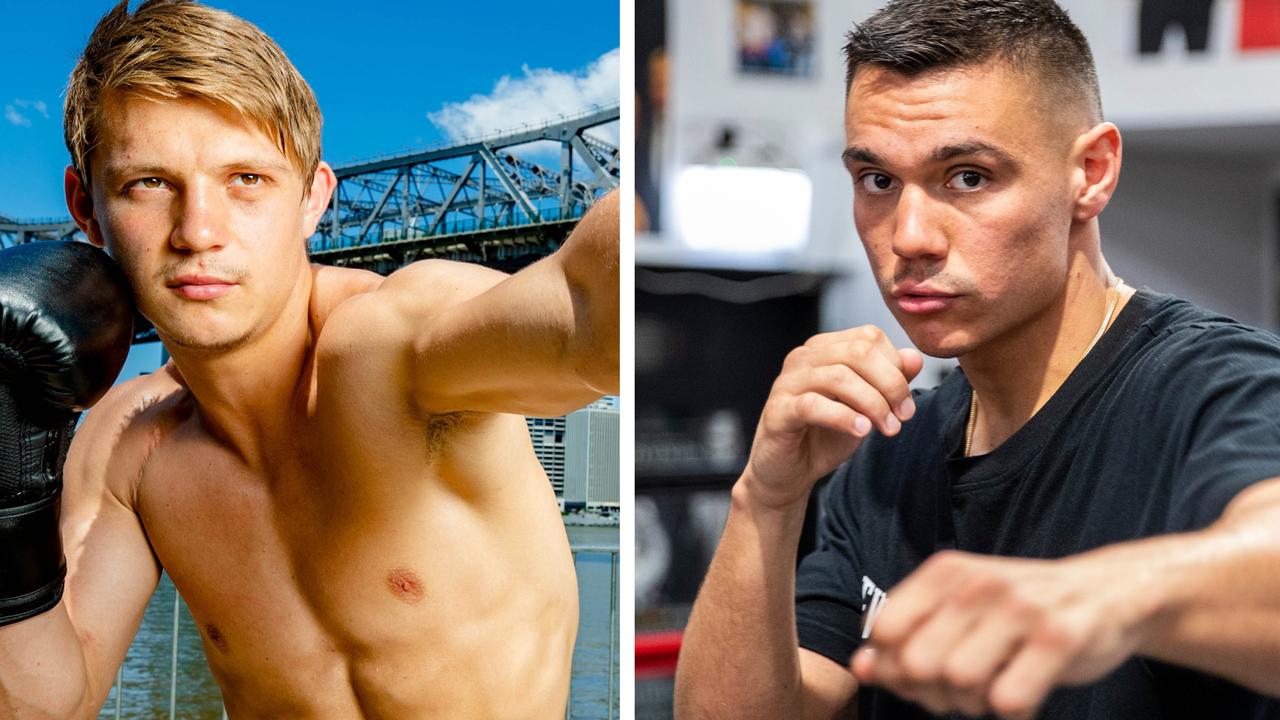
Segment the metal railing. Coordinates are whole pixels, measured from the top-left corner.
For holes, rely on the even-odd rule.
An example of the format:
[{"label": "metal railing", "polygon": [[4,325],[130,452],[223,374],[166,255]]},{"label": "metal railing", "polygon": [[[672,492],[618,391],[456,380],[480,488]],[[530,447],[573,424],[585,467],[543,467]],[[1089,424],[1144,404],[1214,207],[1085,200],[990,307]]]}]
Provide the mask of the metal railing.
[{"label": "metal railing", "polygon": [[[608,675],[608,720],[613,720],[617,715],[617,693],[616,678],[618,655],[619,620],[618,616],[619,598],[619,550],[616,546],[572,545],[571,550],[576,566],[579,554],[608,554],[610,558],[610,612],[609,629],[610,641]],[[566,703],[566,720],[572,717],[573,686],[571,681],[569,696]]]},{"label": "metal railing", "polygon": [[[576,544],[570,547],[576,567],[580,554],[603,555],[610,556],[609,644],[608,675],[608,720],[613,720],[618,716],[617,677],[619,620],[618,616],[619,600],[619,550],[616,546]],[[172,720],[178,719],[178,669],[179,633],[182,609],[184,604],[175,588],[171,641],[169,698],[167,719]],[[114,719],[119,720],[122,716],[124,688],[124,662],[117,671],[116,681],[111,691],[114,696]],[[572,679],[566,704],[565,719],[572,719],[573,683]],[[224,707],[222,714],[223,720],[228,718]]]}]

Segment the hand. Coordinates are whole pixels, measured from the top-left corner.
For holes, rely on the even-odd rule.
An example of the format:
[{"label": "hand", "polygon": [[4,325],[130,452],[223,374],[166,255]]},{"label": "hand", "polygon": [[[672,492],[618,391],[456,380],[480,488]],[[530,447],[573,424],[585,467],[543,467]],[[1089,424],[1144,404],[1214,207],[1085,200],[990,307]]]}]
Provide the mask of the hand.
[{"label": "hand", "polygon": [[1132,593],[1141,574],[1101,552],[1053,561],[1000,558],[944,550],[931,558],[891,592],[875,622],[867,645],[854,656],[850,668],[861,684],[881,686],[936,713],[955,712],[977,715],[993,712],[1008,719],[1032,718],[1050,691],[1057,686],[1090,683],[1104,676],[1133,654],[1142,641],[1151,608],[1140,600],[1142,592]]},{"label": "hand", "polygon": [[895,435],[915,411],[908,384],[921,370],[924,358],[914,349],[895,349],[880,328],[867,326],[814,336],[787,356],[781,373],[773,385],[757,428],[744,479],[753,498],[772,507],[785,507],[805,500],[817,479],[830,472],[857,449],[874,426],[887,436]]}]

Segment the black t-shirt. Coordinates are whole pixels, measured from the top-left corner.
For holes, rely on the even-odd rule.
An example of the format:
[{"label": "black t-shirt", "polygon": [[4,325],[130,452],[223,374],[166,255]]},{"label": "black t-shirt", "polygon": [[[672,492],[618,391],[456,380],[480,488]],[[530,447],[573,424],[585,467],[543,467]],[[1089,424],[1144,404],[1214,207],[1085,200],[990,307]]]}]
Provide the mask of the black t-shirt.
[{"label": "black t-shirt", "polygon": [[[1253,483],[1280,475],[1280,339],[1185,302],[1144,289],[1133,296],[1104,336],[1045,405],[1011,437],[988,455],[960,457],[972,386],[958,370],[938,387],[916,395],[917,414],[895,438],[874,435],[840,468],[822,493],[817,548],[802,560],[797,576],[796,607],[800,645],[844,665],[861,643],[863,616],[873,617],[888,590],[905,578],[936,550],[951,548],[978,553],[1036,558],[1058,558],[1133,539],[1202,528],[1214,521],[1238,492]],[[1280,703],[1216,677],[1142,658],[1132,658],[1096,684],[1054,690],[1040,714],[1041,719],[1213,718],[1217,720],[1280,718]],[[897,720],[934,717],[917,706],[877,688],[862,688],[858,700],[860,720]]]}]

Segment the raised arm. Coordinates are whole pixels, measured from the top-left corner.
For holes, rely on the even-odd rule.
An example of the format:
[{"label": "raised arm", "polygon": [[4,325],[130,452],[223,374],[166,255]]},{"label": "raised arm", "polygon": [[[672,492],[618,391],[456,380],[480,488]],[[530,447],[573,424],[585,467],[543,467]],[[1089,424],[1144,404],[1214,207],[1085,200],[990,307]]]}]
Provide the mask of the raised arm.
[{"label": "raised arm", "polygon": [[133,308],[124,276],[102,251],[80,243],[25,244],[0,253],[0,718],[95,718],[159,574],[137,517],[110,490],[109,478],[122,467],[114,448],[121,418],[103,419],[95,411],[71,442],[78,414],[105,394],[123,363],[132,333]]},{"label": "raised arm", "polygon": [[676,717],[680,720],[735,718],[828,720],[842,713],[853,701],[857,684],[847,668],[819,654],[799,647],[795,604],[796,556],[808,496],[815,482],[855,451],[874,426],[893,436],[914,413],[907,383],[920,371],[922,359],[915,351],[895,349],[880,330],[869,326],[815,337],[791,353],[773,386],[758,425],[747,468],[734,487],[726,528],[696,601],[684,637],[676,678]]},{"label": "raised arm", "polygon": [[415,263],[390,275],[378,290],[345,303],[330,322],[340,326],[329,343],[334,350],[370,348],[404,356],[402,381],[423,415],[468,411],[550,415],[564,414],[618,388],[619,326],[619,221],[616,191],[598,200],[557,252],[510,276],[470,264],[435,261]]},{"label": "raised arm", "polygon": [[783,509],[763,506],[751,498],[751,478],[744,477],[734,487],[730,512],[724,532],[686,628],[677,674],[675,715],[678,720],[711,720],[715,718],[795,718],[799,720],[830,720],[852,702],[857,685],[848,669],[818,654],[799,647],[795,624],[795,559],[805,511],[803,502]]}]

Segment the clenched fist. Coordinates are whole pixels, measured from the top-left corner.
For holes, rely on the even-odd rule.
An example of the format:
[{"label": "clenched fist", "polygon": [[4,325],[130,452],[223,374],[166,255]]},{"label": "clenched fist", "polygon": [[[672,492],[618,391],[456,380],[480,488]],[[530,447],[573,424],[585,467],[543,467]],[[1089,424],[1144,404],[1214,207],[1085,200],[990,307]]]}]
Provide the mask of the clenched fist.
[{"label": "clenched fist", "polygon": [[871,325],[814,336],[787,356],[781,373],[773,385],[760,420],[743,480],[753,499],[772,507],[782,507],[805,501],[817,479],[830,472],[857,449],[873,427],[892,437],[915,412],[908,384],[921,370],[924,358],[915,350],[895,348],[880,329]]},{"label": "clenched fist", "polygon": [[1139,554],[1111,549],[1055,560],[990,557],[954,551],[938,552],[890,593],[865,645],[851,660],[851,671],[863,685],[879,685],[938,714],[959,711],[973,716],[992,712],[1012,720],[1030,720],[1055,686],[1085,684],[1098,680],[1136,652],[1148,632],[1155,610],[1147,578],[1152,564]]}]

